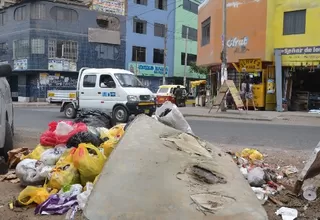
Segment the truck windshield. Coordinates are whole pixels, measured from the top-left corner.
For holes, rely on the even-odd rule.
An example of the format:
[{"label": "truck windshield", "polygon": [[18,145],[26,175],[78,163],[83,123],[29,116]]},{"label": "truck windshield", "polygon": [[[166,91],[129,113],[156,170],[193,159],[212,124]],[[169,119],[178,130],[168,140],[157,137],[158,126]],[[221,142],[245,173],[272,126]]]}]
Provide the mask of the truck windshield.
[{"label": "truck windshield", "polygon": [[137,77],[131,74],[116,73],[115,76],[119,82],[122,87],[144,87],[142,83],[141,83]]}]

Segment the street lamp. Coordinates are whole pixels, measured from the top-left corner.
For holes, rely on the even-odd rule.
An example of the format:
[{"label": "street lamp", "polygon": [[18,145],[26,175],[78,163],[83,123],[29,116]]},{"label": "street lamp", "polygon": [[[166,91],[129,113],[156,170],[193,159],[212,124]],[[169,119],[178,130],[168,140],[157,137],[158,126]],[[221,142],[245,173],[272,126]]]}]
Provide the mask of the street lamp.
[{"label": "street lamp", "polygon": [[166,77],[166,67],[167,63],[166,65],[167,51],[167,37],[168,27],[168,23],[169,17],[173,11],[182,6],[182,4],[180,4],[180,5],[170,11],[167,16],[167,21],[165,25],[164,42],[164,62],[163,66],[164,64],[163,77],[163,85],[165,85]]}]

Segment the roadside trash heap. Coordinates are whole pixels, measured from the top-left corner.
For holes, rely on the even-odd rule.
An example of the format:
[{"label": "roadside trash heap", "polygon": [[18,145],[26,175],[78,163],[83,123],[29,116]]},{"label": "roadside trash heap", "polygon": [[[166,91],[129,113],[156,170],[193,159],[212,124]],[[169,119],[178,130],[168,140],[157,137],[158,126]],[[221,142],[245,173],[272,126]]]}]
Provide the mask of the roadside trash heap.
[{"label": "roadside trash heap", "polygon": [[121,124],[111,127],[111,118],[103,112],[97,111],[87,111],[80,114],[73,122],[69,121],[54,121],[48,124],[49,129],[41,135],[39,144],[32,152],[28,153],[20,149],[16,155],[20,154],[20,158],[15,155],[15,161],[10,163],[16,165],[15,173],[19,180],[21,185],[26,187],[19,195],[15,204],[9,204],[12,210],[14,206],[26,206],[32,204],[36,204],[35,214],[50,215],[57,214],[61,215],[67,213],[67,219],[72,219],[77,210],[84,208],[89,195],[102,169],[110,154],[124,134],[125,130],[125,124]]},{"label": "roadside trash heap", "polygon": [[281,207],[281,208],[277,210],[276,215],[281,215],[283,219],[296,219],[298,216],[298,211],[293,208],[284,207],[284,204],[274,197],[286,188],[280,182],[285,178],[290,178],[294,174],[298,172],[297,168],[293,166],[286,166],[281,168],[280,166],[275,167],[271,165],[264,162],[264,156],[258,150],[246,148],[240,152],[236,153],[228,152],[232,157],[234,161],[239,167],[240,171],[247,180],[258,199],[262,205],[268,200],[274,204]]}]

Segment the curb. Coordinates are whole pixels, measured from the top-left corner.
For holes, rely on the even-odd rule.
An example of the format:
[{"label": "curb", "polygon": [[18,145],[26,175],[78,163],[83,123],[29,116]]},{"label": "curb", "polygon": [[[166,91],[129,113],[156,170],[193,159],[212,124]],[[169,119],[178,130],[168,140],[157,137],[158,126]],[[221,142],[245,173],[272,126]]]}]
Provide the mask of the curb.
[{"label": "curb", "polygon": [[232,117],[220,115],[214,115],[210,116],[206,115],[187,114],[183,114],[184,117],[196,117],[207,118],[211,118],[228,119],[238,120],[255,121],[273,121],[273,119],[267,118],[256,118],[250,117],[246,118],[242,117]]}]

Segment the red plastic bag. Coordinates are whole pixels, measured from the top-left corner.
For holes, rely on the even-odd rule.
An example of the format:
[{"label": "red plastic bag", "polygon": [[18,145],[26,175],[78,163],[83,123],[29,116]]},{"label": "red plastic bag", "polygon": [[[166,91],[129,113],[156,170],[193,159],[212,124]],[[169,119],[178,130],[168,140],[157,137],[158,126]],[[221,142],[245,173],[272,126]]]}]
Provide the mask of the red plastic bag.
[{"label": "red plastic bag", "polygon": [[57,145],[56,135],[51,131],[49,130],[45,132],[41,135],[40,140],[40,144],[44,146],[48,146],[53,147]]},{"label": "red plastic bag", "polygon": [[57,144],[66,144],[69,139],[74,135],[80,132],[84,132],[87,131],[87,127],[86,124],[82,123],[76,123],[72,125],[74,128],[73,130],[66,135],[56,135],[56,140]]}]

